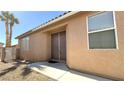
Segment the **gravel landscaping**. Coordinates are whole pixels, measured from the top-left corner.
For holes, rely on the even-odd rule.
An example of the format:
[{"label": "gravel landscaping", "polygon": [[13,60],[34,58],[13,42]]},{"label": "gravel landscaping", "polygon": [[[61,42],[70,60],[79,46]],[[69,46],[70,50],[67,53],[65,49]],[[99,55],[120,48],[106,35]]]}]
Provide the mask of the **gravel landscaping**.
[{"label": "gravel landscaping", "polygon": [[17,62],[8,63],[0,62],[0,80],[9,81],[7,80],[14,81],[49,81],[54,80],[48,77],[38,73],[39,72],[32,71],[31,69],[27,68],[27,63]]}]

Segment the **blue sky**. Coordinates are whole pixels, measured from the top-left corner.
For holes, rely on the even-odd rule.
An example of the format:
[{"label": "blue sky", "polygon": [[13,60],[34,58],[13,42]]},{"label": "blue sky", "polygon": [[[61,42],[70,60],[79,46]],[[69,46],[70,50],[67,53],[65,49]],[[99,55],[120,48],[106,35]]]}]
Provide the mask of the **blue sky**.
[{"label": "blue sky", "polygon": [[[12,12],[16,18],[17,17],[19,20],[20,24],[15,25],[13,26],[13,30],[12,43],[13,45],[18,43],[18,40],[15,39],[15,37],[23,33],[28,31],[33,28],[51,19],[52,18],[53,18],[59,15],[64,13],[64,11],[12,11]],[[3,42],[5,45],[5,23],[0,21],[0,42]]]}]

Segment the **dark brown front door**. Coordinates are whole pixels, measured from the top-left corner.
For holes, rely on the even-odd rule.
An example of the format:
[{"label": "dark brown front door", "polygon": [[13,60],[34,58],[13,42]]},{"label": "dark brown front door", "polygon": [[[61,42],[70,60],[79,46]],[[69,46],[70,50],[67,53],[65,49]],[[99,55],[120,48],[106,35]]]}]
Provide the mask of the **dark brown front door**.
[{"label": "dark brown front door", "polygon": [[65,32],[60,32],[60,60],[66,60],[66,32],[64,31]]},{"label": "dark brown front door", "polygon": [[52,59],[54,59],[58,60],[59,58],[59,44],[58,37],[58,33],[54,33],[56,34],[52,34],[51,39],[51,55]]},{"label": "dark brown front door", "polygon": [[66,60],[66,33],[64,30],[63,32],[59,32],[59,33],[52,34],[51,39],[51,53],[52,59],[59,60]]}]

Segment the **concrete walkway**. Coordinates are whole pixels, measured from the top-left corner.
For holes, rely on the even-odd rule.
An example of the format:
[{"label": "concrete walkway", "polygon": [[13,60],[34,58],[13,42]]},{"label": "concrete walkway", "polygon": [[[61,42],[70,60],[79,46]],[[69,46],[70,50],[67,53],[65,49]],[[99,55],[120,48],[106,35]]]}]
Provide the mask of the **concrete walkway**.
[{"label": "concrete walkway", "polygon": [[78,80],[83,81],[109,81],[109,79],[107,79],[100,77],[92,75],[82,73],[72,70],[68,69],[66,65],[63,63],[55,63],[41,62],[36,62],[38,63],[33,63],[28,65],[29,69],[30,67],[31,69],[36,71],[49,77],[58,81],[69,81],[71,80],[76,81],[80,81]]}]

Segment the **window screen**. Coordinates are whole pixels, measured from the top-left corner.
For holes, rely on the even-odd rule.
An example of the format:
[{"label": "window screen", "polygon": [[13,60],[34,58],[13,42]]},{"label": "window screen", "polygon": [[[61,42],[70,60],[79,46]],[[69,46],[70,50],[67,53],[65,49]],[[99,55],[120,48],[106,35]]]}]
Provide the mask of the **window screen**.
[{"label": "window screen", "polygon": [[101,13],[99,14],[88,18],[88,22],[89,32],[96,30],[99,30],[109,28],[114,27],[113,13],[114,12],[103,12],[105,13]]},{"label": "window screen", "polygon": [[[114,23],[113,16],[113,12],[103,12],[101,13],[100,13],[94,16],[88,17],[88,30],[89,44],[89,48],[92,49],[112,49],[116,48],[116,44],[115,33]],[[106,29],[108,30],[105,30]]]},{"label": "window screen", "polygon": [[108,31],[104,31],[100,32],[92,33],[89,34],[89,45],[90,49],[97,49],[95,48],[100,49],[112,48],[116,48],[115,37],[115,31],[114,30],[110,30]]},{"label": "window screen", "polygon": [[24,51],[30,50],[29,49],[29,37],[25,37],[24,39],[23,37],[22,43],[22,47]]}]

